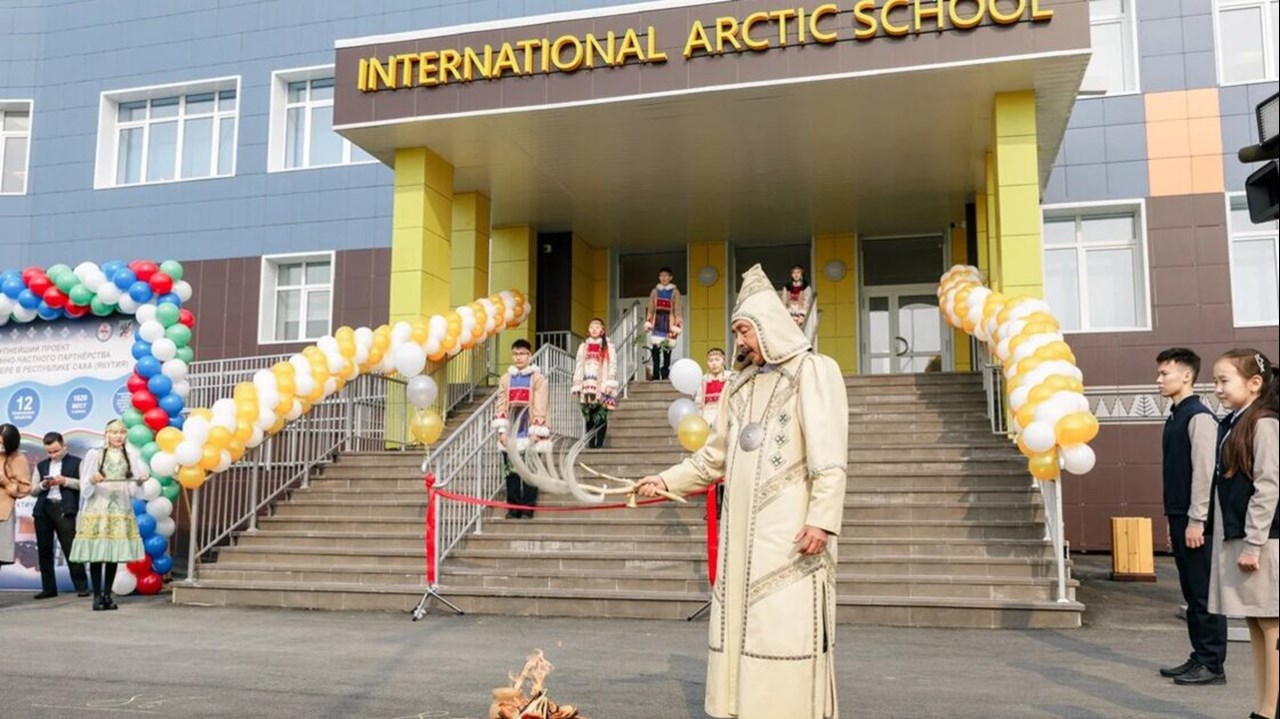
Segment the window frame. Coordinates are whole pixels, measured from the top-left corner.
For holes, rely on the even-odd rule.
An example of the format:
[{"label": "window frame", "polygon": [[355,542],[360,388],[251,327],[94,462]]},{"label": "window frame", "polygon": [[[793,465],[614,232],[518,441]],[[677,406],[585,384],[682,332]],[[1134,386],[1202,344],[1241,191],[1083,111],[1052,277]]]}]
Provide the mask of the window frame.
[{"label": "window frame", "polygon": [[336,77],[334,64],[276,70],[271,72],[267,173],[296,172],[373,164],[380,162],[371,156],[366,160],[352,160],[353,150],[356,146],[348,139],[340,136],[343,143],[343,162],[319,165],[306,164],[290,168],[286,164],[288,149],[288,109],[299,106],[307,107],[304,149],[307,163],[310,159],[311,108],[327,105],[332,109],[334,100],[315,102],[309,99],[304,103],[290,103],[288,99],[288,84],[295,82],[310,82],[317,79],[334,78],[336,91]]},{"label": "window frame", "polygon": [[[1122,25],[1122,35],[1127,38],[1128,52],[1124,53],[1130,65],[1132,77],[1132,88],[1113,92],[1097,92],[1083,85],[1088,73],[1088,66],[1086,66],[1080,90],[1077,95],[1078,99],[1113,97],[1141,94],[1141,59],[1139,48],[1138,23],[1134,15],[1136,0],[1123,0],[1126,4],[1124,15],[1108,17],[1096,21],[1091,11],[1089,19],[1090,33],[1095,25],[1118,23]],[[1090,7],[1093,3],[1087,1]],[[1090,63],[1093,57],[1091,53]]]},{"label": "window frame", "polygon": [[[324,251],[288,253],[265,255],[261,258],[258,323],[258,344],[264,346],[308,343],[331,333],[333,329],[337,263],[335,250]],[[328,286],[327,328],[324,333],[313,337],[306,336],[306,289],[302,292],[304,299],[300,307],[300,337],[296,339],[276,339],[275,332],[277,313],[276,299],[280,289],[276,280],[278,268],[283,265],[302,264],[309,262],[329,262],[330,271]],[[300,289],[306,288],[304,268],[304,282]]]},{"label": "window frame", "polygon": [[[94,182],[95,190],[120,189],[178,183],[229,179],[238,175],[239,141],[244,99],[241,77],[237,75],[183,82],[132,88],[106,90],[100,93],[99,117]],[[132,183],[118,183],[120,130],[122,125],[118,118],[120,105],[128,103],[175,97],[180,97],[179,112],[175,117],[178,127],[175,143],[175,178],[163,180],[146,180],[146,160],[148,152],[150,127],[155,121],[150,118],[122,123],[127,127],[145,127],[144,136],[141,175],[143,179]],[[215,105],[213,113],[208,115],[213,121],[211,152],[213,156],[213,174],[197,177],[181,178],[181,153],[186,121],[185,107],[187,95],[215,93]],[[219,120],[229,116],[234,119],[232,138],[230,174],[216,174],[216,145],[220,130]],[[235,110],[230,112],[219,112],[217,108],[218,95],[227,89],[235,92]]]},{"label": "window frame", "polygon": [[[1280,79],[1280,58],[1276,57],[1280,49],[1280,31],[1269,23],[1269,6],[1274,0],[1212,0],[1211,14],[1212,18],[1216,77],[1218,87],[1244,86],[1261,83],[1274,83]],[[1264,77],[1246,80],[1226,80],[1222,52],[1224,45],[1221,40],[1221,24],[1220,15],[1224,4],[1228,10],[1249,7],[1261,7],[1264,12],[1263,30],[1264,34]]]},{"label": "window frame", "polygon": [[1077,239],[1069,246],[1077,251],[1077,289],[1080,300],[1081,328],[1061,331],[1064,335],[1089,334],[1118,334],[1153,331],[1152,287],[1146,201],[1144,197],[1117,200],[1041,205],[1041,262],[1046,263],[1045,254],[1051,249],[1066,249],[1066,245],[1049,246],[1044,240],[1044,225],[1049,220],[1073,216],[1078,224],[1081,218],[1091,216],[1114,215],[1130,210],[1135,216],[1136,234],[1135,245],[1129,246],[1137,249],[1139,266],[1135,272],[1135,281],[1141,278],[1142,283],[1141,292],[1135,292],[1136,308],[1145,312],[1141,322],[1135,327],[1090,327],[1089,306],[1087,292],[1087,266],[1081,253],[1087,253],[1089,249],[1117,249],[1122,246],[1114,243],[1108,244],[1084,245]]},{"label": "window frame", "polygon": [[[32,149],[32,140],[34,129],[34,100],[27,98],[18,98],[10,99],[0,98],[0,113],[17,109],[25,109],[28,119],[28,126],[25,133],[13,131],[7,133],[3,129],[3,118],[0,116],[0,152],[3,151],[4,141],[11,137],[25,137],[27,143],[23,171],[23,182],[21,191],[16,192],[0,190],[0,196],[7,197],[17,197],[29,194],[31,181],[30,173]],[[0,169],[2,169],[3,155],[0,153]]]},{"label": "window frame", "polygon": [[[1235,300],[1235,286],[1236,268],[1234,247],[1238,237],[1232,225],[1232,218],[1233,208],[1237,201],[1244,201],[1243,206],[1248,207],[1245,192],[1224,192],[1226,211],[1226,224],[1228,247],[1229,280],[1232,300],[1233,327],[1238,328],[1275,327],[1280,324],[1280,320],[1252,322],[1241,321],[1236,314],[1239,304]],[[1256,227],[1271,227],[1266,231],[1255,229],[1249,232],[1238,233],[1241,240],[1252,241],[1267,239],[1272,241],[1273,256],[1277,262],[1277,279],[1280,284],[1280,232],[1277,228],[1277,222],[1273,221]]]}]

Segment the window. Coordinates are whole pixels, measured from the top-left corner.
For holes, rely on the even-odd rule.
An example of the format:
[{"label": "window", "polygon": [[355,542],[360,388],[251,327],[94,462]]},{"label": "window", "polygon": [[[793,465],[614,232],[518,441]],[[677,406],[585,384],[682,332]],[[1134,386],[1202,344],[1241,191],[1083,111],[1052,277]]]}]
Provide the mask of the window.
[{"label": "window", "polygon": [[1280,20],[1280,0],[1219,0],[1215,2],[1219,75],[1222,83],[1238,83],[1277,79],[1277,56],[1280,52],[1277,24]]},{"label": "window", "polygon": [[1133,0],[1090,0],[1089,7],[1091,26],[1091,44],[1093,55],[1088,66],[1081,88],[1082,94],[1099,95],[1132,92],[1137,91],[1136,66],[1136,44],[1133,26]]},{"label": "window", "polygon": [[1046,210],[1043,232],[1046,297],[1062,325],[1063,331],[1100,331],[1144,329],[1148,327],[1148,298],[1144,230],[1140,207],[1110,205],[1083,209],[1060,208]]},{"label": "window", "polygon": [[233,78],[192,84],[103,93],[99,138],[98,169],[94,185],[99,188],[228,176],[234,175],[238,109],[237,80]]},{"label": "window", "polygon": [[27,101],[0,101],[0,194],[25,194],[27,190],[27,179],[30,137],[31,103]]},{"label": "window", "polygon": [[1250,219],[1247,201],[1244,195],[1229,196],[1229,218],[1231,282],[1234,324],[1238,326],[1277,325],[1280,321],[1280,300],[1277,295],[1280,273],[1280,249],[1276,222],[1254,224]]},{"label": "window", "polygon": [[314,168],[368,162],[375,159],[333,131],[334,78],[332,65],[323,67],[278,72],[273,75],[273,89],[269,168],[273,171]]},{"label": "window", "polygon": [[295,342],[320,338],[330,332],[332,309],[332,273],[334,258],[332,252],[315,255],[296,255],[264,257],[260,327],[260,343]]}]

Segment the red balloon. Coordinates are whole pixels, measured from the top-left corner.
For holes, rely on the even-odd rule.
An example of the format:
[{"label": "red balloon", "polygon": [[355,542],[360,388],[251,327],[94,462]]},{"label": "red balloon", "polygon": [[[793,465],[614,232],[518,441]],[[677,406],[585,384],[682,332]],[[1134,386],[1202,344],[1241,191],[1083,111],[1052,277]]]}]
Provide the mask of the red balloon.
[{"label": "red balloon", "polygon": [[27,282],[28,287],[32,292],[38,296],[43,296],[50,288],[54,286],[52,281],[45,273],[41,272],[32,276]]},{"label": "red balloon", "polygon": [[195,323],[194,315],[190,310],[183,308],[185,309],[180,309],[179,319],[179,323],[189,328],[193,328]]},{"label": "red balloon", "polygon": [[163,585],[163,581],[159,574],[152,571],[142,575],[137,578],[137,591],[143,595],[153,595],[158,594],[161,590]]},{"label": "red balloon", "polygon": [[170,419],[168,414],[164,409],[157,407],[144,411],[144,421],[153,431],[157,431],[169,425]]},{"label": "red balloon", "polygon": [[41,294],[44,301],[48,306],[57,309],[63,308],[68,303],[68,298],[62,291],[55,287],[49,287]]},{"label": "red balloon", "polygon": [[165,294],[170,292],[173,287],[173,281],[170,276],[162,272],[157,272],[149,278],[149,283],[154,293],[159,294]]},{"label": "red balloon", "polygon": [[135,394],[142,391],[146,391],[148,387],[148,380],[145,378],[139,375],[135,372],[130,375],[126,383],[126,387],[131,394]]},{"label": "red balloon", "polygon": [[44,275],[45,273],[44,269],[38,266],[32,266],[25,269],[22,273],[23,282],[29,286],[33,278],[40,275]]},{"label": "red balloon", "polygon": [[155,396],[148,390],[140,390],[132,393],[131,398],[133,406],[141,412],[145,413],[157,407],[157,401]]},{"label": "red balloon", "polygon": [[127,563],[127,567],[130,572],[139,577],[152,572],[152,560],[150,556],[144,554],[142,559]]},{"label": "red balloon", "polygon": [[90,307],[68,303],[64,309],[69,316],[73,318],[77,318],[85,316],[90,311]]},{"label": "red balloon", "polygon": [[158,266],[153,262],[143,260],[138,262],[135,272],[138,279],[145,282],[149,282],[154,275],[158,272]]}]

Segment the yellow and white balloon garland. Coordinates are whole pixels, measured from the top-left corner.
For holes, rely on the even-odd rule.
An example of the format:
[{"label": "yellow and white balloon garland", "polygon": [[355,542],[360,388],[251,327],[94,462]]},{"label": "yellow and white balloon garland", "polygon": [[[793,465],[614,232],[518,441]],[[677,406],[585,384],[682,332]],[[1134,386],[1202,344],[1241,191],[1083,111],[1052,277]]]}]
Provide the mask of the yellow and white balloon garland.
[{"label": "yellow and white balloon garland", "polygon": [[362,374],[394,372],[410,380],[405,394],[418,410],[410,425],[416,439],[428,445],[438,439],[444,426],[437,412],[429,408],[438,393],[434,381],[422,374],[428,362],[437,363],[484,342],[505,329],[517,327],[527,319],[532,308],[520,291],[508,290],[454,309],[446,314],[371,329],[343,327],[267,370],[258,371],[251,382],[236,384],[232,397],[218,400],[211,407],[192,409],[182,428],[166,427],[154,436],[161,449],[149,461],[155,476],[174,476],[185,489],[199,488],[211,474],[225,469],[263,441]]},{"label": "yellow and white balloon garland", "polygon": [[980,270],[971,266],[955,265],[943,275],[938,289],[939,307],[947,322],[986,343],[1004,370],[1006,393],[1005,400],[1011,416],[1011,430],[1021,452],[1028,457],[1028,471],[1039,480],[1058,479],[1061,468],[1077,476],[1090,472],[1096,463],[1095,453],[1087,444],[1098,435],[1099,425],[1084,395],[1083,376],[1056,320],[1045,301],[1023,296],[1010,298],[983,286]]}]

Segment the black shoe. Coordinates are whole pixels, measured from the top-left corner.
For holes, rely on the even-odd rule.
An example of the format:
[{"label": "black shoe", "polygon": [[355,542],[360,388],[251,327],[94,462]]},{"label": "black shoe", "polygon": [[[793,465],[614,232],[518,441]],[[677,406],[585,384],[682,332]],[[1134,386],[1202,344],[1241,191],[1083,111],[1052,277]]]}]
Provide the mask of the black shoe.
[{"label": "black shoe", "polygon": [[106,607],[103,600],[103,596],[99,594],[95,594],[94,597],[93,607],[93,611],[101,611],[106,609]]},{"label": "black shoe", "polygon": [[1171,678],[1181,676],[1186,674],[1199,664],[1193,659],[1189,659],[1182,664],[1172,667],[1161,667],[1158,672],[1162,677]]},{"label": "black shoe", "polygon": [[40,600],[57,597],[58,593],[55,591],[42,591],[33,596],[35,600]]},{"label": "black shoe", "polygon": [[77,591],[77,596],[83,598],[91,596],[91,591],[86,587],[84,588],[79,588],[75,591]]},{"label": "black shoe", "polygon": [[523,512],[523,518],[528,519],[533,519],[534,517],[534,513],[535,512],[527,510]]},{"label": "black shoe", "polygon": [[515,510],[508,510],[505,515],[505,519],[517,519],[521,518],[522,512]]},{"label": "black shoe", "polygon": [[111,593],[109,592],[103,594],[103,608],[107,610],[117,610],[118,608]]},{"label": "black shoe", "polygon": [[1201,685],[1217,685],[1226,684],[1227,682],[1224,672],[1215,672],[1204,666],[1197,663],[1195,667],[1184,674],[1174,678],[1174,683],[1178,685],[1188,686]]},{"label": "black shoe", "polygon": [[1255,712],[1251,712],[1248,719],[1273,719],[1260,714]]}]

